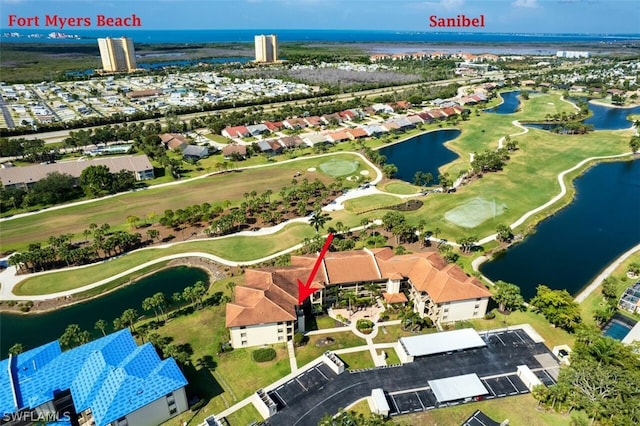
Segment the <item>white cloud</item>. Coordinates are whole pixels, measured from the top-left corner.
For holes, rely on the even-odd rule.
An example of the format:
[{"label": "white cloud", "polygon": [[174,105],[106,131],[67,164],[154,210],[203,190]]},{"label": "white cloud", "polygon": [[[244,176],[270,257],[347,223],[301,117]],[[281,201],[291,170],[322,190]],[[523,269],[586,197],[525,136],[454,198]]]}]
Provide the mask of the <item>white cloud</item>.
[{"label": "white cloud", "polygon": [[425,2],[425,5],[432,7],[436,6],[451,10],[454,9],[458,9],[464,5],[465,0],[441,0],[439,1],[431,1]]},{"label": "white cloud", "polygon": [[539,7],[537,0],[516,0],[511,4],[516,7],[529,8],[535,8]]}]

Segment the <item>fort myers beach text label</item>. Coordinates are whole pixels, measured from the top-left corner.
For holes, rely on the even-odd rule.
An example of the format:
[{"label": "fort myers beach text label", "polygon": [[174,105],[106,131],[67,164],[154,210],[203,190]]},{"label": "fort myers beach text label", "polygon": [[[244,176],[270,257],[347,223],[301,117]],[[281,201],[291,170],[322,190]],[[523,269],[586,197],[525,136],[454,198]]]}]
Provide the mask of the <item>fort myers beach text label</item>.
[{"label": "fort myers beach text label", "polygon": [[8,27],[39,27],[43,24],[44,27],[55,27],[59,29],[85,27],[142,27],[141,18],[134,14],[124,17],[111,17],[104,15],[96,15],[94,20],[90,17],[62,17],[56,14],[54,15],[45,15],[43,20],[41,16],[26,17],[15,15],[8,15]]}]

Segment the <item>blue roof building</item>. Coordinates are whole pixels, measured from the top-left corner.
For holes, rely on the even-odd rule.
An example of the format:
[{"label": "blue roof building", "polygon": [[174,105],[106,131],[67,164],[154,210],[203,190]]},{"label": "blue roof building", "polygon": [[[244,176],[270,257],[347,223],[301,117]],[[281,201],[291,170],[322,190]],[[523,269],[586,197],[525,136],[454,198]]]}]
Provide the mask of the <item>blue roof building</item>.
[{"label": "blue roof building", "polygon": [[[63,417],[54,413],[60,413],[61,400],[70,394],[72,402],[71,416],[79,416],[71,420],[71,424],[120,425],[156,425],[186,410],[188,406],[184,389],[188,383],[173,358],[161,360],[150,343],[138,346],[127,328],[62,353],[58,340],[0,361],[0,411],[2,415],[18,413],[39,413],[49,419]],[[33,414],[25,414],[29,419],[38,420]]]}]

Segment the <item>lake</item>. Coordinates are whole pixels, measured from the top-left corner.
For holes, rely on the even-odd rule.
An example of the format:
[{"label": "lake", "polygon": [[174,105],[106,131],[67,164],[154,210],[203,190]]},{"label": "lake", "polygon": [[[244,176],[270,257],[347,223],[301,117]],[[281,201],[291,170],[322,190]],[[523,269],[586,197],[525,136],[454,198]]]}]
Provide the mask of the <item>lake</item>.
[{"label": "lake", "polygon": [[503,92],[498,95],[503,98],[503,103],[495,107],[485,110],[485,111],[490,113],[505,114],[510,114],[514,113],[518,110],[520,103],[518,96],[520,95],[520,91],[510,91],[508,92]]},{"label": "lake", "polygon": [[637,215],[640,210],[640,160],[597,164],[574,182],[577,193],[572,203],[538,225],[534,233],[493,260],[482,265],[481,272],[493,281],[500,280],[517,284],[526,300],[535,295],[537,285],[545,284],[554,289],[565,289],[575,295],[607,266],[619,256],[640,241],[640,222]]},{"label": "lake", "polygon": [[454,129],[444,129],[428,132],[411,138],[403,142],[381,148],[379,152],[386,157],[386,164],[395,164],[399,170],[394,177],[410,183],[413,182],[415,173],[418,171],[431,173],[434,179],[432,184],[436,184],[439,173],[438,168],[458,158],[458,154],[450,150],[444,146],[445,143],[456,138],[461,134],[460,130]]},{"label": "lake", "polygon": [[176,267],[160,271],[98,298],[46,313],[25,315],[0,313],[0,358],[6,358],[9,349],[14,343],[21,342],[28,350],[61,337],[68,324],[78,324],[82,330],[88,330],[93,336],[97,337],[102,334],[93,327],[98,319],[104,319],[108,324],[107,332],[112,331],[113,320],[121,315],[124,310],[131,308],[136,309],[140,315],[145,314],[141,307],[143,299],[162,291],[169,300],[174,292],[181,292],[185,287],[193,285],[198,281],[209,282],[208,272],[198,268],[184,267]]}]

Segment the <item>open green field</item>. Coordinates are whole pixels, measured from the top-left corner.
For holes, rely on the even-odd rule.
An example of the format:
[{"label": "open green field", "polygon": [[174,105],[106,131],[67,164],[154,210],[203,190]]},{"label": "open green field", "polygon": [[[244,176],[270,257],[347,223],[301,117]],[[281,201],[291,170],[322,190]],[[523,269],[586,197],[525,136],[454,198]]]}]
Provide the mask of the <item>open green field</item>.
[{"label": "open green field", "polygon": [[[303,346],[295,348],[296,358],[297,364],[299,368],[319,357],[328,350],[334,350],[366,345],[366,340],[356,336],[348,329],[343,332],[310,336],[309,341]],[[334,342],[328,345],[322,345],[318,342],[328,337],[332,338]]]},{"label": "open green field", "polygon": [[339,357],[346,363],[346,367],[351,370],[355,370],[369,368],[373,368],[375,365],[373,361],[369,350],[363,350],[363,351],[344,354],[340,354]]},{"label": "open green field", "polygon": [[293,223],[278,233],[268,236],[240,236],[210,240],[203,240],[174,245],[166,248],[157,248],[137,251],[105,263],[96,264],[77,270],[54,272],[29,278],[17,285],[14,289],[14,294],[26,296],[30,295],[45,294],[78,288],[107,278],[130,269],[136,266],[160,257],[178,253],[201,251],[225,257],[231,261],[230,254],[235,252],[236,261],[246,261],[266,256],[285,249],[314,234],[313,228],[307,224]]},{"label": "open green field", "polygon": [[401,203],[402,199],[393,195],[379,194],[371,195],[348,200],[344,203],[345,209],[356,214],[367,211],[396,205]]},{"label": "open green field", "polygon": [[[2,251],[24,249],[28,243],[44,241],[48,236],[71,233],[82,239],[81,232],[92,223],[109,223],[113,230],[128,228],[126,217],[132,215],[144,218],[153,213],[160,215],[167,209],[175,209],[206,202],[215,205],[222,205],[227,199],[234,204],[242,200],[244,193],[255,190],[259,193],[270,188],[276,193],[284,186],[291,186],[291,179],[296,172],[302,173],[298,180],[307,179],[311,181],[317,178],[326,183],[331,182],[332,178],[321,172],[308,172],[307,169],[327,161],[327,157],[303,158],[295,161],[283,163],[275,163],[271,166],[246,170],[235,171],[194,180],[180,184],[148,189],[121,195],[87,204],[49,211],[26,217],[13,219],[2,223]],[[361,158],[348,153],[334,154],[338,160],[359,161],[359,170],[367,170],[373,175],[374,171],[365,164]]]},{"label": "open green field", "polygon": [[415,194],[419,193],[419,188],[413,185],[406,183],[402,181],[393,181],[383,186],[382,190],[389,193],[402,195]]}]

